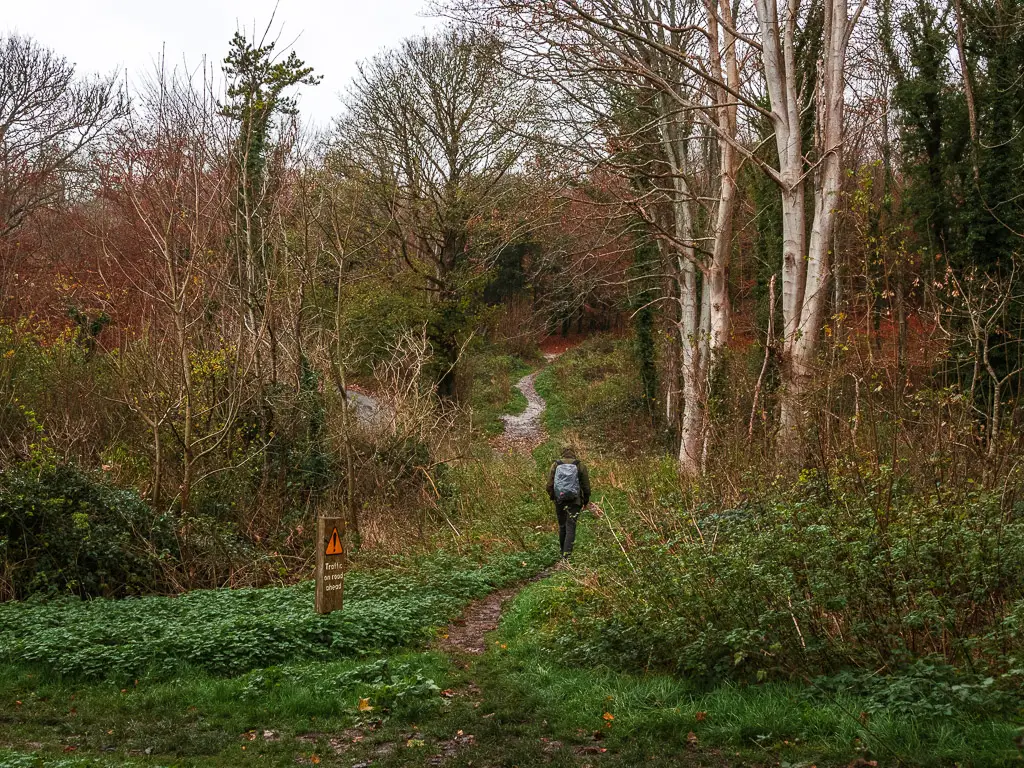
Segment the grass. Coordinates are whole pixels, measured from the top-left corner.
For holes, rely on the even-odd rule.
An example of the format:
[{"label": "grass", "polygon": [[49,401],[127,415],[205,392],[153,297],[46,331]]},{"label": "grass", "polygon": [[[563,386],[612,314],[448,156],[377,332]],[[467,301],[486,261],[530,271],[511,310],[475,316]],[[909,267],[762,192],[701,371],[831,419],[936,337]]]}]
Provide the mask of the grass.
[{"label": "grass", "polygon": [[523,412],[528,404],[525,396],[514,386],[516,382],[531,371],[531,366],[518,356],[490,353],[481,355],[474,359],[469,401],[474,415],[474,424],[487,438],[501,434],[504,426],[500,416],[507,414],[516,415]]},{"label": "grass", "polygon": [[[0,720],[3,742],[46,745],[41,754],[73,752],[97,756],[111,764],[133,764],[132,760],[145,760],[145,764],[176,765],[292,764],[320,752],[333,755],[332,739],[341,740],[344,729],[375,724],[383,718],[401,716],[403,723],[442,706],[441,689],[431,685],[415,696],[388,699],[387,711],[377,697],[383,686],[361,682],[357,673],[368,664],[352,660],[276,667],[232,678],[212,676],[200,670],[182,670],[182,675],[165,680],[143,681],[125,688],[103,683],[72,683],[50,673],[35,674],[8,669],[0,676],[0,696],[21,702]],[[390,657],[390,666],[407,674],[409,669],[426,681],[445,678],[450,663],[438,653],[410,653]],[[360,699],[372,697],[372,710],[360,711]],[[0,751],[0,767],[6,764]]]},{"label": "grass", "polygon": [[[1017,765],[1023,756],[1014,741],[1024,734],[1016,721],[966,700],[941,715],[925,706],[880,705],[877,698],[797,683],[773,682],[755,685],[724,682],[712,688],[678,676],[642,672],[642,658],[631,675],[617,658],[609,658],[605,669],[592,653],[584,664],[574,665],[576,633],[565,625],[580,613],[560,607],[566,602],[616,588],[616,574],[604,568],[609,552],[619,547],[604,528],[611,518],[631,515],[630,505],[622,483],[628,473],[613,445],[594,436],[587,426],[598,422],[609,410],[601,401],[617,402],[622,411],[624,388],[611,380],[623,372],[603,343],[596,340],[593,355],[584,348],[569,352],[537,377],[538,391],[548,400],[547,427],[555,442],[560,431],[577,430],[586,434],[596,495],[606,503],[604,522],[585,515],[578,530],[575,579],[560,575],[525,590],[506,613],[498,641],[508,649],[485,660],[510,696],[526,702],[561,738],[598,729],[607,734],[602,743],[609,749],[664,755],[698,746],[733,762],[767,760],[771,765],[851,765],[857,760],[877,760],[880,765]],[[646,471],[658,473],[662,463],[655,461]],[[601,435],[620,435],[615,429],[600,429]],[[671,493],[659,498],[659,503],[672,504]],[[631,627],[620,628],[625,638]],[[604,711],[615,718],[606,722]]]},{"label": "grass", "polygon": [[[188,767],[316,765],[445,766],[633,766],[646,763],[686,766],[848,766],[858,759],[905,765],[990,766],[1018,764],[1012,725],[962,721],[928,722],[884,712],[865,723],[858,718],[861,702],[852,696],[823,703],[809,701],[800,686],[773,684],[755,687],[723,686],[705,691],[683,680],[663,675],[630,675],[599,668],[573,669],[556,662],[535,640],[549,596],[569,576],[561,575],[525,589],[513,602],[482,660],[467,667],[436,651],[396,652],[388,656],[286,664],[226,677],[181,667],[175,676],[130,682],[71,680],[52,671],[5,667],[0,672],[0,766],[175,766]],[[380,658],[388,659],[382,676]]]},{"label": "grass", "polygon": [[[539,484],[562,431],[573,424],[553,366],[540,373],[536,388],[547,401],[550,440],[531,457],[508,457],[452,469],[440,484],[440,507],[466,550],[460,557],[442,552],[348,575],[345,610],[323,618],[313,615],[311,584],[282,589],[195,592],[181,597],[89,602],[62,601],[0,605],[0,768],[111,766],[369,766],[582,766],[616,768],[646,764],[673,766],[868,766],[994,766],[1019,764],[1016,724],[956,711],[945,717],[920,717],[893,707],[865,715],[873,704],[857,696],[789,683],[699,685],[682,677],[639,671],[633,674],[597,664],[572,666],[550,641],[567,617],[558,607],[580,583],[604,589],[596,549],[610,545],[598,520],[586,516],[581,525],[577,566],[524,589],[506,608],[501,626],[480,659],[454,659],[427,646],[436,631],[469,601],[535,573],[553,560],[553,538]],[[480,554],[490,537],[525,549]],[[591,472],[599,481],[607,468],[598,454]],[[602,491],[620,499],[610,476]]]},{"label": "grass", "polygon": [[868,703],[854,696],[817,697],[804,685],[775,683],[756,686],[722,685],[707,689],[681,678],[658,674],[631,675],[600,668],[571,668],[559,663],[539,642],[554,593],[561,591],[569,577],[561,575],[525,589],[506,612],[497,641],[503,649],[485,662],[508,696],[522,701],[551,727],[556,738],[568,739],[580,733],[605,733],[602,743],[610,751],[626,751],[667,754],[699,748],[735,761],[764,760],[783,765],[846,765],[859,758],[879,760],[879,765],[962,766],[1019,765],[1020,753],[1013,742],[1021,730],[1009,721],[990,721],[958,713],[946,718],[918,718],[892,709],[865,717]]},{"label": "grass", "polygon": [[546,401],[546,409],[543,416],[544,423],[550,435],[555,436],[571,424],[571,420],[566,403],[559,390],[556,380],[556,369],[554,365],[549,365],[540,372],[535,379],[535,387],[538,393]]}]

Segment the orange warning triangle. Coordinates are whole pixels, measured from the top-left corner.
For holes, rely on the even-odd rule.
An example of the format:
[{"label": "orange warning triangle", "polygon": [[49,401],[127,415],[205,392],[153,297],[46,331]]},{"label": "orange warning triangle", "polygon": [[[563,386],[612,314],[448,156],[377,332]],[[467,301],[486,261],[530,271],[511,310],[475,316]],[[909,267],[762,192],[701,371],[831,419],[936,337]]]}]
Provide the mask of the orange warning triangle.
[{"label": "orange warning triangle", "polygon": [[336,527],[334,528],[326,550],[326,555],[339,555],[343,553],[340,538]]}]

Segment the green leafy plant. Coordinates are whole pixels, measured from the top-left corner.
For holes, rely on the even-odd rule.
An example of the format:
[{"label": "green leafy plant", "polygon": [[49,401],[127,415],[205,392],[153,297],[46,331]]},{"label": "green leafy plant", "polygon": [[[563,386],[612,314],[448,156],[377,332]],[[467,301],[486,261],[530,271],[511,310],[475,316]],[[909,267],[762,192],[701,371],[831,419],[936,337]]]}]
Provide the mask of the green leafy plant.
[{"label": "green leafy plant", "polygon": [[57,463],[41,454],[35,460],[0,471],[0,558],[6,562],[5,575],[12,596],[22,598],[32,594],[73,594],[81,597],[126,595],[149,592],[162,586],[162,564],[177,559],[177,546],[172,524],[167,518],[154,512],[134,491],[116,487],[98,472],[87,472],[71,464]]}]

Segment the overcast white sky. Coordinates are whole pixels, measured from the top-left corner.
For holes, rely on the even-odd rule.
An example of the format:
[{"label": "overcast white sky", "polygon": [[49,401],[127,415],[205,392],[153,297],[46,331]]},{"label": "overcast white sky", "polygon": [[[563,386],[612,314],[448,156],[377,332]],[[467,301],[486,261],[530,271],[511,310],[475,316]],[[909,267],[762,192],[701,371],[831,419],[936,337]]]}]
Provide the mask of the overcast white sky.
[{"label": "overcast white sky", "polygon": [[323,127],[340,111],[338,96],[354,74],[356,63],[403,39],[437,26],[441,22],[429,17],[426,0],[208,0],[0,0],[0,31],[27,34],[76,63],[79,73],[121,69],[131,80],[151,72],[163,47],[170,66],[186,61],[191,69],[198,68],[204,55],[219,68],[234,30],[243,28],[251,34],[254,24],[262,33],[277,5],[271,37],[279,37],[278,49],[295,40],[293,47],[303,59],[324,77],[321,86],[303,89],[299,103],[304,117]]}]

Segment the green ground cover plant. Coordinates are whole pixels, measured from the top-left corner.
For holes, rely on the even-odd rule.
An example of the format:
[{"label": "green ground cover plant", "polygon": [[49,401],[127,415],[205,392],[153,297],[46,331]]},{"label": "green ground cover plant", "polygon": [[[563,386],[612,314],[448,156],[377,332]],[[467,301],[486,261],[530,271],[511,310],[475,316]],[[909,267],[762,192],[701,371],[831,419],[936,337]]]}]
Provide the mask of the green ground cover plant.
[{"label": "green ground cover plant", "polygon": [[139,677],[166,678],[189,668],[230,675],[287,662],[315,659],[326,660],[363,655],[379,650],[421,644],[431,637],[433,628],[455,617],[469,600],[483,596],[495,588],[527,578],[553,561],[556,552],[549,543],[530,551],[493,553],[485,562],[441,552],[417,560],[403,568],[352,572],[346,579],[345,611],[322,616],[313,613],[313,584],[308,582],[293,587],[233,590],[198,590],[173,598],[151,597],[115,601],[66,599],[43,602],[7,603],[0,605],[0,658],[8,665],[46,670],[75,679],[111,679],[122,683]]}]

